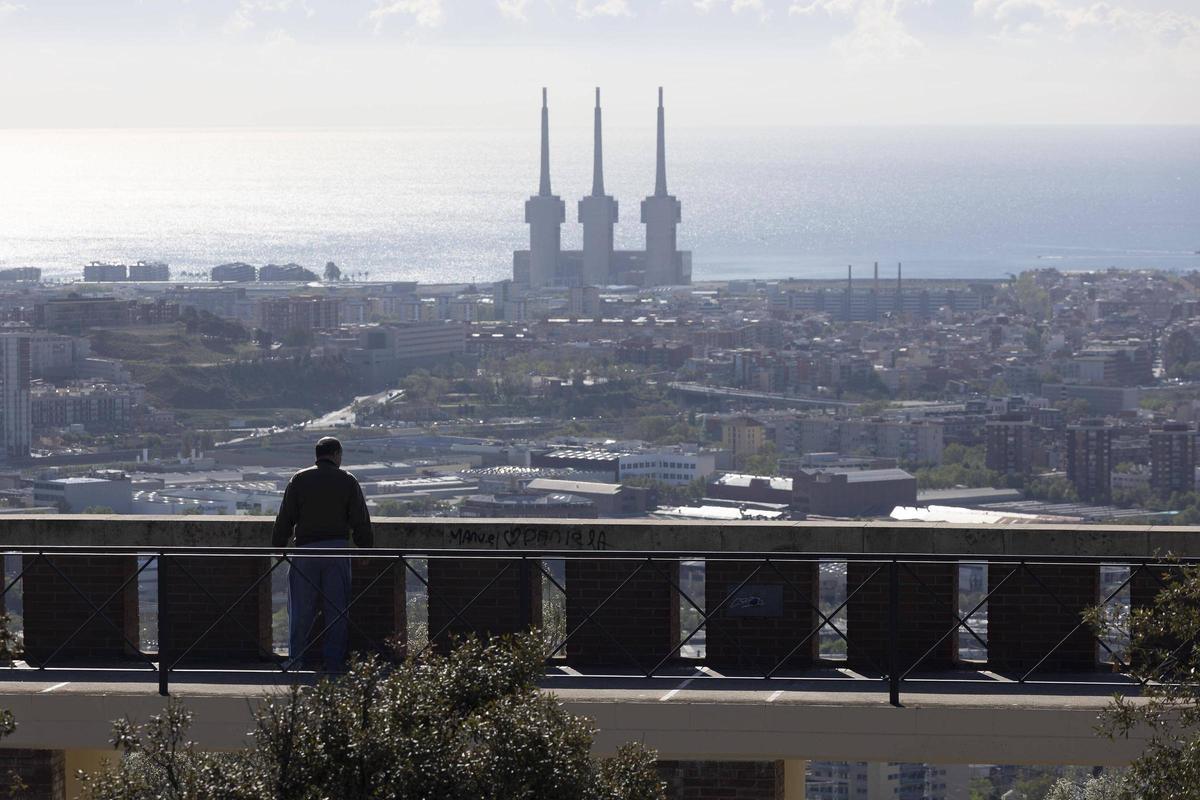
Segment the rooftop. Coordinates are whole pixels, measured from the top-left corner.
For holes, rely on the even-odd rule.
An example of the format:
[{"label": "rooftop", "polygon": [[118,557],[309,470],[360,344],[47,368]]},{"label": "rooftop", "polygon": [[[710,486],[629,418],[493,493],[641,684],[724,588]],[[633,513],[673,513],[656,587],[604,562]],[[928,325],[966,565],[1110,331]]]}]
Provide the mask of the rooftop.
[{"label": "rooftop", "polygon": [[614,496],[620,493],[624,488],[619,484],[596,482],[563,480],[546,478],[536,478],[529,483],[527,489],[535,491],[545,491],[590,494],[598,494]]},{"label": "rooftop", "polygon": [[720,485],[740,487],[748,487],[755,483],[767,482],[772,490],[791,491],[793,487],[793,482],[792,478],[774,476],[770,477],[732,473],[726,473],[718,478],[715,482]]}]

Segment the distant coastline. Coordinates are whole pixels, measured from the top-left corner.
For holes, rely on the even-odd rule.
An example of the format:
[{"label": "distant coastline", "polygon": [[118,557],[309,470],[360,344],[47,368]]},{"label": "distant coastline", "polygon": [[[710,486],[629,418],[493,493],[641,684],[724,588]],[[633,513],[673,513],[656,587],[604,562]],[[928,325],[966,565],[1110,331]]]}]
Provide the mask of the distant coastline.
[{"label": "distant coastline", "polygon": [[[877,260],[884,272],[902,260],[909,278],[997,277],[1043,266],[1062,269],[1149,268],[1182,271],[1200,268],[1200,154],[1193,126],[702,130],[681,126],[671,141],[672,191],[686,198],[678,245],[693,252],[693,280],[806,278],[838,280],[848,264],[865,275]],[[528,244],[521,204],[536,187],[537,130],[189,130],[29,131],[0,129],[0,267],[38,266],[48,278],[74,278],[88,260],[164,260],[177,273],[234,261],[301,264],[318,270],[328,260],[371,279],[469,283],[504,279],[512,274],[512,251]],[[606,134],[606,190],[618,198],[639,198],[652,191],[652,132],[615,128]],[[555,139],[555,191],[573,202],[591,186],[590,131],[565,125]],[[635,206],[625,203],[614,234],[617,248],[641,247],[644,236]],[[579,247],[575,225],[564,228],[563,248]]]}]

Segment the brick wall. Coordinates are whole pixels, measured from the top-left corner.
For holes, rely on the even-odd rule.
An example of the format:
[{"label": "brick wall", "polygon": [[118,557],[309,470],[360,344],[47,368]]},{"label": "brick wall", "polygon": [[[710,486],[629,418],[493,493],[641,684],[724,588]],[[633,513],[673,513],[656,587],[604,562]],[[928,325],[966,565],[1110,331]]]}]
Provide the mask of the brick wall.
[{"label": "brick wall", "polygon": [[0,787],[11,787],[14,775],[25,788],[19,792],[12,792],[10,796],[24,800],[64,800],[66,794],[65,783],[64,752],[56,750],[36,750],[12,748],[2,748],[0,752]]},{"label": "brick wall", "polygon": [[[938,645],[938,640],[956,624],[958,565],[954,562],[899,565],[899,608],[898,651],[901,671],[909,670],[931,647],[937,646],[918,666],[918,670],[941,670],[953,668],[956,660],[956,637],[950,634]],[[851,668],[887,672],[889,664],[890,565],[850,562],[847,566],[847,596],[857,591],[847,605],[847,663]]]},{"label": "brick wall", "polygon": [[658,761],[658,769],[661,779],[666,783],[668,800],[783,800],[784,783],[783,776],[783,761]]},{"label": "brick wall", "polygon": [[[764,674],[786,658],[785,667],[800,668],[811,665],[817,649],[817,564],[813,562],[780,562],[757,569],[760,565],[750,562],[710,560],[706,562],[705,587],[705,609],[711,613],[737,588],[735,596],[710,618],[706,628],[706,663],[718,671]],[[796,650],[806,636],[808,641]]]},{"label": "brick wall", "polygon": [[541,624],[541,580],[536,561],[528,562],[528,581],[522,586],[520,561],[503,559],[431,558],[428,563],[428,614],[429,634],[439,648],[446,648],[454,638],[474,634],[481,636],[500,635],[517,632],[522,629],[521,610],[521,594],[526,595],[532,625],[537,626]]},{"label": "brick wall", "polygon": [[359,598],[350,609],[350,650],[360,652],[378,652],[403,658],[406,629],[405,598],[407,571],[399,559],[356,559],[352,573],[352,598]]},{"label": "brick wall", "polygon": [[254,662],[270,658],[272,653],[271,628],[271,579],[267,576],[254,587],[255,581],[270,570],[271,560],[267,558],[232,558],[168,556],[158,570],[166,600],[166,622],[164,626],[164,609],[160,607],[159,629],[162,652],[171,663],[186,652],[183,663],[226,662]]},{"label": "brick wall", "polygon": [[[1069,565],[1033,565],[1020,570],[1000,586],[1012,568],[1002,563],[989,566],[989,591],[994,591],[988,603],[988,663],[991,668],[1024,672],[1032,668],[1081,622],[1083,612],[1098,602],[1098,570],[1097,566]],[[1096,642],[1088,628],[1082,626],[1048,657],[1038,670],[1046,672],[1094,671],[1098,664]],[[1063,604],[1056,602],[1047,589]]]},{"label": "brick wall", "polygon": [[611,668],[627,671],[647,671],[653,667],[680,642],[679,597],[672,585],[679,582],[679,565],[677,561],[644,561],[567,559],[566,564],[566,627],[571,636],[566,646],[567,663],[581,668]]},{"label": "brick wall", "polygon": [[[135,651],[121,637],[138,644],[137,580],[130,580],[123,590],[117,591],[137,570],[136,556],[53,556],[43,559],[35,555],[25,555],[24,562],[28,568],[23,578],[25,647],[27,660],[32,664],[39,664],[63,644],[68,643],[54,658],[54,664],[82,660],[98,661],[119,660],[135,657]],[[94,613],[89,601],[100,608],[111,624],[99,616],[92,619],[72,640],[71,635]],[[79,592],[72,588],[67,579],[76,586]]]}]

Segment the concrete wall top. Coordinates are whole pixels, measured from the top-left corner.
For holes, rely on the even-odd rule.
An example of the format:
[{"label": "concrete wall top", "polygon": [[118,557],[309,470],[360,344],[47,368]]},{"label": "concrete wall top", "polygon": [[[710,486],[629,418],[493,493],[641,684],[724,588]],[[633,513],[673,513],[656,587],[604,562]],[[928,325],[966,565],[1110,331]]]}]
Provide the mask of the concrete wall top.
[{"label": "concrete wall top", "polygon": [[[714,523],[649,520],[578,520],[385,518],[375,520],[376,546],[396,549],[577,550],[767,551],[809,553],[913,553],[951,555],[1024,555],[1116,557],[1200,556],[1200,528],[1152,526],[1063,525],[977,526],[892,522],[822,521]],[[270,546],[272,519],[268,517],[56,515],[24,516],[0,516],[0,545],[233,546]]]}]

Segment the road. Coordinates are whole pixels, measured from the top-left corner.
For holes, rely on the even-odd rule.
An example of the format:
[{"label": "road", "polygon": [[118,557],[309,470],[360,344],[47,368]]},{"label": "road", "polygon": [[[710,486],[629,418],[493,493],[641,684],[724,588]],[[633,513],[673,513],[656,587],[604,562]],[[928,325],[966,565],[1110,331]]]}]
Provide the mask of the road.
[{"label": "road", "polygon": [[351,426],[355,424],[356,410],[362,406],[374,404],[379,405],[385,404],[395,399],[403,394],[403,390],[395,389],[390,389],[378,393],[355,397],[353,401],[342,408],[330,412],[318,418],[300,424],[304,429],[322,429]]},{"label": "road", "polygon": [[826,398],[809,398],[757,391],[684,382],[671,382],[667,384],[671,389],[684,393],[712,396],[730,399],[741,399],[763,401],[781,405],[823,407],[857,407],[861,403],[835,400]]}]

